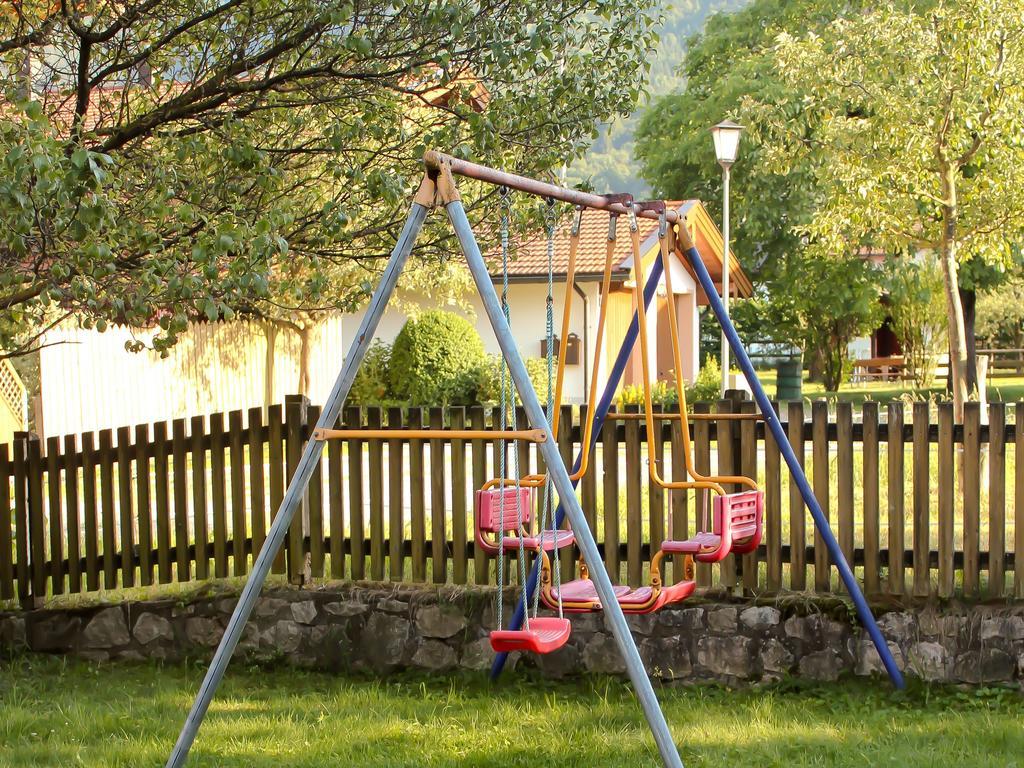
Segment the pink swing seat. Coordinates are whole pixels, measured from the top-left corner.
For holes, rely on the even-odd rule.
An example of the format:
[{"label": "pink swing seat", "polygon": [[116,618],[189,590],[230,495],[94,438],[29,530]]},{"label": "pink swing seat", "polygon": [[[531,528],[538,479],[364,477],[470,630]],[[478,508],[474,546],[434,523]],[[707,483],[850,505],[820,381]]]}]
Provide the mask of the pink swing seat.
[{"label": "pink swing seat", "polygon": [[710,563],[719,562],[731,553],[744,554],[755,551],[761,542],[764,498],[763,490],[747,490],[713,498],[712,530],[701,532],[686,540],[662,542],[661,549],[667,554],[688,554],[701,562]]},{"label": "pink swing seat", "polygon": [[518,630],[499,630],[491,632],[489,636],[491,647],[496,652],[504,652],[523,651],[541,654],[549,653],[565,645],[571,633],[571,624],[568,619],[556,617],[536,617],[529,620],[529,629],[525,628]]},{"label": "pink swing seat", "polygon": [[[536,553],[542,548],[548,552],[572,545],[576,538],[571,530],[545,531],[543,535],[528,533],[532,518],[532,497],[530,489],[511,485],[504,488],[493,488],[477,491],[475,495],[475,540],[484,552],[492,556],[498,554],[499,548],[506,553],[514,553],[521,547]],[[495,535],[501,535],[500,543],[496,540]],[[510,532],[514,535],[504,535]]]}]

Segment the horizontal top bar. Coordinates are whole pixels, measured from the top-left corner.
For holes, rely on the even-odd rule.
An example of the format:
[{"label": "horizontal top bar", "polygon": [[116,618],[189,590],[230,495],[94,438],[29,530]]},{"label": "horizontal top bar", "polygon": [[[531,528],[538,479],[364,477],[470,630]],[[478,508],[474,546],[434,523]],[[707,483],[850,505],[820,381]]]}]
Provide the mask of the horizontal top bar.
[{"label": "horizontal top bar", "polygon": [[[574,190],[502,171],[431,150],[424,154],[424,164],[429,171],[439,171],[443,162],[447,162],[453,174],[511,188],[546,198],[552,198],[576,205],[623,214],[628,212],[627,206],[601,195]],[[677,223],[682,219],[677,211],[667,207],[666,220],[670,223]],[[643,218],[658,219],[658,212],[651,210],[639,210],[636,215]],[[688,238],[683,247],[689,247]]]},{"label": "horizontal top bar", "polygon": [[331,439],[374,439],[387,440],[400,438],[433,440],[434,439],[479,439],[490,440],[497,439],[524,440],[532,442],[546,442],[547,433],[542,429],[510,430],[466,430],[444,429],[334,429],[318,428],[313,431],[312,439],[320,441]]}]

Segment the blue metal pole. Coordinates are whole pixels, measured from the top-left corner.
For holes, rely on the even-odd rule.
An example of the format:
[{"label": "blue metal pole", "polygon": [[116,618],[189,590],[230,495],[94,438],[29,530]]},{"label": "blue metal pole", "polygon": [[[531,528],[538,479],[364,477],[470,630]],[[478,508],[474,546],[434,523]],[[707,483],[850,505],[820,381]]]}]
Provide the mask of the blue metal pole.
[{"label": "blue metal pole", "polygon": [[691,246],[684,252],[705,292],[750,387],[767,426],[770,430],[812,516],[819,532],[855,605],[858,616],[871,638],[894,686],[900,689],[904,688],[903,677],[885,641],[856,579],[839,546],[828,522],[799,463],[780,421],[755,372],[754,368],[717,292],[714,284],[696,248]]},{"label": "blue metal pole", "polygon": [[531,425],[545,430],[548,439],[538,445],[538,449],[546,464],[550,478],[565,507],[583,557],[590,569],[595,588],[604,608],[604,617],[617,644],[663,762],[666,768],[684,768],[650,680],[620,606],[615,598],[613,586],[605,570],[599,550],[585,519],[567,470],[559,454],[558,447],[528,374],[462,205],[456,200],[446,204],[446,211],[456,233],[485,310]]},{"label": "blue metal pole", "polygon": [[[628,363],[638,336],[639,326],[637,314],[635,312],[607,380],[601,397],[592,414],[593,426],[591,434],[590,449],[594,448],[611,405],[619,382]],[[644,290],[645,305],[649,307],[662,276],[663,266],[660,259],[656,259]],[[534,592],[538,586],[540,567],[540,559],[535,559],[527,583],[528,602],[532,600]],[[492,664],[490,676],[493,681],[501,675],[509,654],[502,652],[497,654]],[[508,628],[517,631],[524,621],[524,610],[521,602],[517,600],[517,606]],[[556,527],[562,527],[565,517],[565,510],[560,499],[555,515]],[[582,460],[583,446],[577,456],[573,465],[573,475],[579,470]],[[573,488],[578,484],[579,480],[573,480]]]},{"label": "blue metal pole", "polygon": [[[283,542],[291,521],[322,455],[323,441],[308,440],[267,537],[257,557],[195,700],[166,764],[166,768],[179,768],[184,764],[213,696],[223,677],[275,557]],[[333,428],[400,275],[411,252],[428,210],[425,206],[414,203],[379,284],[371,300],[316,426],[320,428]]]}]

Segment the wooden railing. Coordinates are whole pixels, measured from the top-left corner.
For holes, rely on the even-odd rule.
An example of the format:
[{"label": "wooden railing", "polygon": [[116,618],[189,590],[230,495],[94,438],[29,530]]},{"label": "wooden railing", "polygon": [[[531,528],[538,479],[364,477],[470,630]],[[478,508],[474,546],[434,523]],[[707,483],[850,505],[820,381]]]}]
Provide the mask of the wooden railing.
[{"label": "wooden railing", "polygon": [[[292,398],[286,405],[49,439],[43,443],[27,434],[0,448],[0,505],[12,510],[8,525],[0,525],[0,599],[34,603],[50,595],[245,575],[262,544],[319,409]],[[865,403],[861,409],[839,402],[831,422],[827,403],[787,405],[788,434],[836,531],[840,546],[870,594],[1024,598],[1024,570],[1015,567],[1024,548],[1024,430],[1017,431],[1002,403],[991,404],[985,425],[978,404],[968,404],[963,425],[954,425],[951,405]],[[496,441],[451,439],[442,434],[435,440],[390,439],[331,441],[273,572],[294,580],[336,578],[466,584],[493,583],[494,564],[473,545],[472,492],[495,473],[500,451]],[[682,433],[678,420],[662,419],[649,456],[643,421],[613,418],[604,425],[590,471],[579,484],[582,505],[613,578],[636,586],[645,580],[651,555],[665,538],[692,535],[700,521],[705,501],[694,493],[666,492],[647,483],[647,461],[657,461],[666,477],[682,478]],[[694,455],[698,470],[757,475],[766,495],[765,538],[759,552],[697,569],[698,584],[770,593],[786,589],[828,592],[839,586],[777,447],[760,421],[693,422]],[[369,428],[418,427],[483,429],[494,425],[495,409],[477,407],[441,409],[347,408],[340,426]],[[571,461],[580,440],[579,416],[567,408],[558,437],[563,457]],[[517,445],[521,473],[538,470],[534,447]],[[696,409],[753,411],[752,403],[724,401]],[[667,580],[681,578],[681,562],[669,563]],[[573,553],[565,552],[563,566],[573,568]],[[1015,405],[1012,415],[1024,415],[1024,404]]]}]

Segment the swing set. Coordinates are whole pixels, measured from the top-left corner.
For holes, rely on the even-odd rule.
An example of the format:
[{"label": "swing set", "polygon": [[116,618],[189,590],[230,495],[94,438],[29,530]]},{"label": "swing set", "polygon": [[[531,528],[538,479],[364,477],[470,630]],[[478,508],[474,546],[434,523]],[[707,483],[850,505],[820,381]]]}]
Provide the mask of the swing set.
[{"label": "swing set", "polygon": [[[647,440],[654,436],[646,339],[646,310],[663,273],[670,292],[669,253],[686,260],[707,296],[753,392],[767,430],[771,432],[817,526],[820,535],[895,686],[903,688],[903,678],[880,631],[721,302],[714,285],[677,212],[660,203],[636,203],[629,196],[585,193],[507,173],[432,151],[424,155],[425,176],[412,202],[409,215],[312,434],[308,441],[166,765],[170,768],[183,766],[269,572],[329,439],[384,437],[498,439],[516,449],[521,440],[535,445],[547,471],[542,475],[521,475],[517,449],[511,473],[501,458],[497,476],[475,494],[475,539],[480,548],[496,557],[503,587],[505,555],[516,554],[521,594],[510,624],[492,633],[491,644],[498,652],[491,676],[499,673],[509,650],[547,653],[565,644],[572,630],[566,613],[603,610],[665,766],[683,768],[678,752],[625,618],[625,613],[650,613],[693,594],[692,561],[715,562],[729,554],[753,551],[760,541],[763,498],[751,478],[703,476],[694,469],[690,448],[685,397],[678,375],[679,413],[684,439],[686,479],[665,481],[651,463],[650,481],[671,491],[693,489],[716,495],[701,532],[686,541],[665,541],[652,559],[650,584],[637,589],[612,584],[573,488],[588,469],[589,458],[638,335],[642,352]],[[498,430],[338,430],[334,426],[429,211],[442,207],[450,221],[502,353],[501,418]],[[603,339],[616,219],[627,215],[637,278],[636,311],[599,402],[584,429],[582,449],[570,472],[555,443],[565,366],[565,345],[559,345],[557,367],[553,359],[553,290],[554,200],[576,206],[567,290],[573,283],[581,217],[586,209],[609,213],[609,244],[605,263],[598,343]],[[546,410],[539,401],[511,331],[508,304],[508,206],[502,217],[503,288],[500,300],[463,208],[454,176],[461,176],[546,199],[549,271],[547,309],[549,387]],[[637,217],[657,220],[660,251],[644,287]],[[683,556],[690,572],[682,582],[665,587],[659,571],[664,555]],[[560,550],[570,545],[580,548],[580,578],[561,583]],[[510,429],[507,413],[517,391],[530,428]],[[676,371],[682,370],[674,313],[670,320]],[[533,493],[540,493],[540,527],[534,532]],[[571,309],[565,301],[561,338],[566,340]],[[552,618],[537,614],[540,600],[559,614]],[[746,485],[746,490],[727,494],[723,484]],[[595,395],[596,369],[591,379],[591,403]],[[527,577],[528,556],[535,556]]]}]

